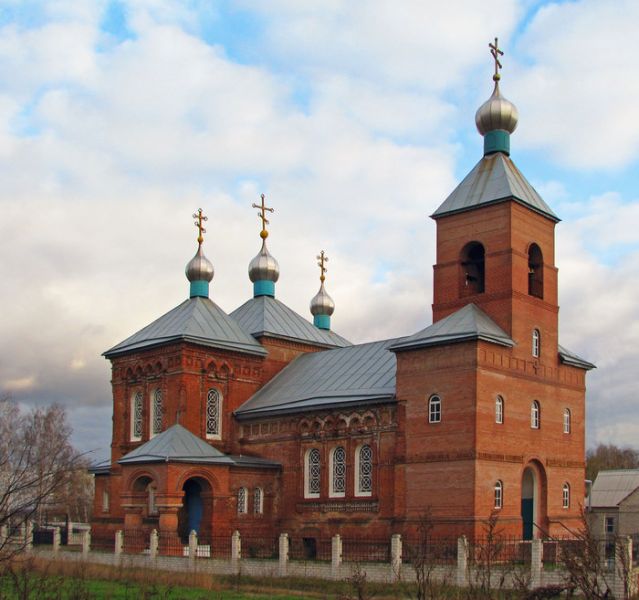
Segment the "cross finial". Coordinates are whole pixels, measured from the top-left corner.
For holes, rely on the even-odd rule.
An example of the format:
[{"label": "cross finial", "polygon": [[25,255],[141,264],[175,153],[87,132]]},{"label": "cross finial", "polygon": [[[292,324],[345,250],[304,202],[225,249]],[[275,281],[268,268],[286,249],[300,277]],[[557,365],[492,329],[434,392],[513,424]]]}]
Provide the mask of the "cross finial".
[{"label": "cross finial", "polygon": [[260,205],[253,203],[251,207],[259,209],[258,215],[262,222],[262,230],[260,233],[260,237],[265,240],[268,236],[268,232],[265,227],[270,223],[266,218],[266,211],[273,213],[274,212],[274,208],[267,207],[265,204],[265,195],[261,193],[261,203]]},{"label": "cross finial", "polygon": [[195,213],[191,216],[195,219],[197,219],[194,223],[198,230],[198,236],[197,240],[200,245],[204,242],[203,233],[206,233],[206,229],[203,226],[203,221],[207,221],[208,217],[203,214],[203,209],[199,208],[197,213]]},{"label": "cross finial", "polygon": [[500,76],[499,71],[502,67],[499,57],[504,54],[502,50],[498,48],[498,39],[496,36],[494,44],[489,43],[490,50],[495,62],[495,71],[492,79],[496,82],[500,81]]},{"label": "cross finial", "polygon": [[319,262],[317,264],[320,268],[320,281],[323,283],[325,280],[325,273],[327,272],[327,268],[325,267],[325,263],[329,260],[325,253],[323,249],[317,257]]}]

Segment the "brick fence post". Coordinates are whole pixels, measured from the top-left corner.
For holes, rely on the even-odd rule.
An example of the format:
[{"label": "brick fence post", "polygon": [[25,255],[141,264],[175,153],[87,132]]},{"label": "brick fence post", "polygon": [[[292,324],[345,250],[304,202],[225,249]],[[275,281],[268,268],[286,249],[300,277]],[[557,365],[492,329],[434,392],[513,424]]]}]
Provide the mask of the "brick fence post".
[{"label": "brick fence post", "polygon": [[149,547],[149,556],[151,560],[155,560],[157,558],[158,554],[159,540],[159,536],[157,530],[153,529],[150,534]]},{"label": "brick fence post", "polygon": [[468,571],[468,539],[463,535],[457,539],[457,558],[456,581],[456,585],[459,587],[466,587],[468,583],[467,579]]},{"label": "brick fence post", "polygon": [[52,549],[53,555],[57,555],[59,551],[61,542],[61,533],[59,527],[54,527],[53,530]]},{"label": "brick fence post", "polygon": [[197,555],[198,542],[198,538],[197,534],[195,530],[191,530],[188,540],[188,552],[189,560],[192,564],[194,562]]},{"label": "brick fence post", "polygon": [[531,561],[530,568],[531,580],[530,585],[532,589],[539,587],[541,587],[542,583],[541,579],[543,562],[543,541],[540,539],[533,539],[531,543]]},{"label": "brick fence post", "polygon": [[289,538],[287,533],[281,533],[279,537],[279,576],[284,578],[287,574],[287,570],[289,557]]},{"label": "brick fence post", "polygon": [[340,575],[340,568],[342,561],[342,544],[341,535],[337,534],[332,537],[331,544],[331,574],[334,579],[339,579]]},{"label": "brick fence post", "polygon": [[393,534],[391,537],[391,581],[397,581],[401,578],[402,555],[402,539],[400,534]]},{"label": "brick fence post", "polygon": [[241,537],[240,532],[236,530],[233,532],[231,540],[231,560],[232,568],[234,572],[238,572],[239,566],[239,562],[241,559]]},{"label": "brick fence post", "polygon": [[85,530],[82,534],[82,556],[85,560],[87,558],[90,550],[91,542],[91,535],[90,530]]},{"label": "brick fence post", "polygon": [[115,556],[119,557],[122,555],[123,551],[124,542],[124,538],[122,530],[116,530],[115,535],[114,552]]}]

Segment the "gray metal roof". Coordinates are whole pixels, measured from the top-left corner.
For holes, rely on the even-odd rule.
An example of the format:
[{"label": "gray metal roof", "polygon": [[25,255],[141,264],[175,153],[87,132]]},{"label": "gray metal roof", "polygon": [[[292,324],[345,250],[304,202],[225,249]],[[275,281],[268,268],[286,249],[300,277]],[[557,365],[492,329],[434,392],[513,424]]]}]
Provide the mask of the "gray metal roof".
[{"label": "gray metal roof", "polygon": [[622,501],[639,487],[639,469],[624,469],[618,470],[600,471],[598,474],[592,487],[589,504],[590,508],[604,508],[617,507]]},{"label": "gray metal roof", "polygon": [[102,475],[110,473],[110,469],[111,463],[110,459],[105,459],[91,465],[87,469],[89,473],[96,475]]},{"label": "gray metal roof", "polygon": [[260,296],[249,300],[230,314],[244,330],[256,337],[269,336],[318,345],[324,347],[342,347],[352,345],[349,341],[333,332],[318,328],[278,300],[269,296]]},{"label": "gray metal roof", "polygon": [[479,206],[512,199],[556,221],[559,219],[514,164],[510,158],[500,152],[483,157],[471,171],[432,215],[433,219],[449,214],[470,210]]},{"label": "gray metal roof", "polygon": [[281,464],[265,459],[243,456],[229,456],[218,450],[179,424],[175,424],[118,460],[120,464],[133,464],[163,462],[171,462],[226,465],[239,467],[280,468]]},{"label": "gray metal roof", "polygon": [[289,413],[363,403],[387,402],[394,400],[396,388],[396,357],[387,348],[397,340],[387,340],[301,355],[286,367],[274,378],[235,411],[237,418],[245,418],[283,413]]},{"label": "gray metal roof", "polygon": [[454,313],[442,319],[422,330],[397,342],[390,347],[391,351],[409,350],[424,347],[479,339],[510,347],[514,346],[515,342],[484,312],[474,304],[470,303]]},{"label": "gray metal roof", "polygon": [[580,368],[587,370],[590,370],[597,367],[594,364],[589,362],[562,346],[560,344],[558,347],[559,356],[562,363]]},{"label": "gray metal roof", "polygon": [[194,297],[185,301],[141,330],[105,352],[104,356],[108,358],[133,351],[181,341],[186,341],[198,344],[228,350],[232,350],[257,355],[266,355],[266,350],[232,318],[208,298]]}]

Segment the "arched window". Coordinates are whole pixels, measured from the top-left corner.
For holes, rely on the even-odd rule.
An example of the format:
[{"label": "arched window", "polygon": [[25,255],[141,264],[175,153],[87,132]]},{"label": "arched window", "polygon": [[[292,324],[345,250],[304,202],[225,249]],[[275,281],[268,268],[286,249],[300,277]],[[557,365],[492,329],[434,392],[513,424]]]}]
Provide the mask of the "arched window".
[{"label": "arched window", "polygon": [[535,400],[531,405],[531,422],[530,424],[532,429],[540,429],[540,407],[539,402]]},{"label": "arched window", "polygon": [[238,489],[237,500],[237,510],[238,514],[247,514],[247,490],[244,486]]},{"label": "arched window", "polygon": [[110,498],[108,490],[103,490],[102,495],[102,511],[106,513],[110,512],[109,511],[110,502]]},{"label": "arched window", "polygon": [[160,389],[155,389],[152,395],[151,406],[150,438],[162,432],[163,401],[162,392]]},{"label": "arched window", "polygon": [[206,405],[206,437],[209,439],[219,439],[221,432],[221,397],[220,393],[216,388],[208,389]]},{"label": "arched window", "polygon": [[534,329],[532,333],[532,356],[539,359],[540,353],[540,344],[541,346],[540,332],[538,329]]},{"label": "arched window", "polygon": [[137,441],[141,440],[143,427],[143,399],[142,392],[138,390],[131,399],[131,441]]},{"label": "arched window", "polygon": [[503,505],[503,485],[502,481],[498,480],[494,486],[494,509],[501,509]]},{"label": "arched window", "polygon": [[503,424],[504,418],[504,402],[502,396],[497,396],[495,402],[495,423],[499,424]]},{"label": "arched window", "polygon": [[346,481],[346,454],[344,448],[340,446],[338,446],[331,451],[330,458],[330,470],[331,476],[329,490],[329,496],[334,497],[342,497],[345,495]]},{"label": "arched window", "polygon": [[562,507],[567,510],[570,506],[570,487],[568,483],[567,482],[563,484],[562,493]]},{"label": "arched window", "polygon": [[485,258],[485,253],[483,245],[478,242],[471,242],[462,248],[461,257],[461,273],[462,277],[461,284],[461,296],[467,296],[482,293],[484,292],[485,268],[484,264]]},{"label": "arched window", "polygon": [[537,244],[534,243],[530,245],[528,253],[528,294],[539,298],[543,298],[543,258],[541,250]]},{"label": "arched window", "polygon": [[258,515],[263,514],[263,492],[261,488],[258,487],[254,489],[254,514]]},{"label": "arched window", "polygon": [[362,445],[356,450],[355,473],[356,478],[355,485],[355,492],[357,496],[372,496],[372,481],[373,461],[372,450],[369,445]]},{"label": "arched window", "polygon": [[434,395],[429,399],[428,410],[429,408],[429,423],[438,423],[441,421],[442,413],[442,408],[440,396]]},{"label": "arched window", "polygon": [[320,451],[315,448],[307,450],[305,464],[305,484],[304,489],[306,498],[316,498],[320,496],[321,474],[321,462]]},{"label": "arched window", "polygon": [[564,411],[563,416],[563,432],[566,434],[570,434],[571,430],[571,412],[567,407]]}]

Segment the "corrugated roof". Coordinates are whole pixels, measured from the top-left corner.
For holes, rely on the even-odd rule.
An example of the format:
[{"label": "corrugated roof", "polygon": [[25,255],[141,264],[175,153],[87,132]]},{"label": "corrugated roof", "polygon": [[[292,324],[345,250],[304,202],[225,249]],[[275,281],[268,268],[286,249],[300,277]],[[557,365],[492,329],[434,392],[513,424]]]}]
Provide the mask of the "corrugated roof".
[{"label": "corrugated roof", "polygon": [[592,487],[589,504],[591,508],[604,508],[615,507],[634,491],[639,488],[639,469],[624,469],[618,470],[600,471],[598,474]]},{"label": "corrugated roof", "polygon": [[226,465],[230,466],[260,468],[279,468],[280,464],[266,459],[243,456],[230,456],[223,453],[192,433],[181,425],[175,424],[118,460],[120,464],[133,464],[163,462],[172,462]]},{"label": "corrugated roof", "polygon": [[352,344],[348,341],[334,332],[318,328],[278,300],[269,296],[260,296],[249,300],[230,314],[244,330],[256,337],[269,336],[318,345],[325,347],[344,347]]},{"label": "corrugated roof", "polygon": [[562,363],[584,369],[589,370],[597,367],[559,344],[558,348],[559,356]]},{"label": "corrugated roof", "polygon": [[294,412],[361,403],[386,402],[395,399],[396,383],[396,357],[387,348],[397,340],[386,340],[307,354],[297,358],[234,412],[240,418],[290,412]]},{"label": "corrugated roof", "polygon": [[558,222],[559,219],[514,164],[510,158],[503,153],[499,152],[483,157],[479,162],[432,215],[433,219],[449,214],[470,210],[482,205],[513,199]]},{"label": "corrugated roof", "polygon": [[430,346],[480,339],[502,345],[511,347],[515,345],[512,339],[484,312],[471,302],[459,310],[416,333],[400,340],[390,347],[390,351],[398,351],[407,350]]},{"label": "corrugated roof", "polygon": [[202,345],[223,349],[233,350],[256,355],[266,355],[266,350],[232,318],[208,298],[195,297],[187,300],[150,324],[104,353],[107,358],[132,351],[180,341],[187,341]]}]

